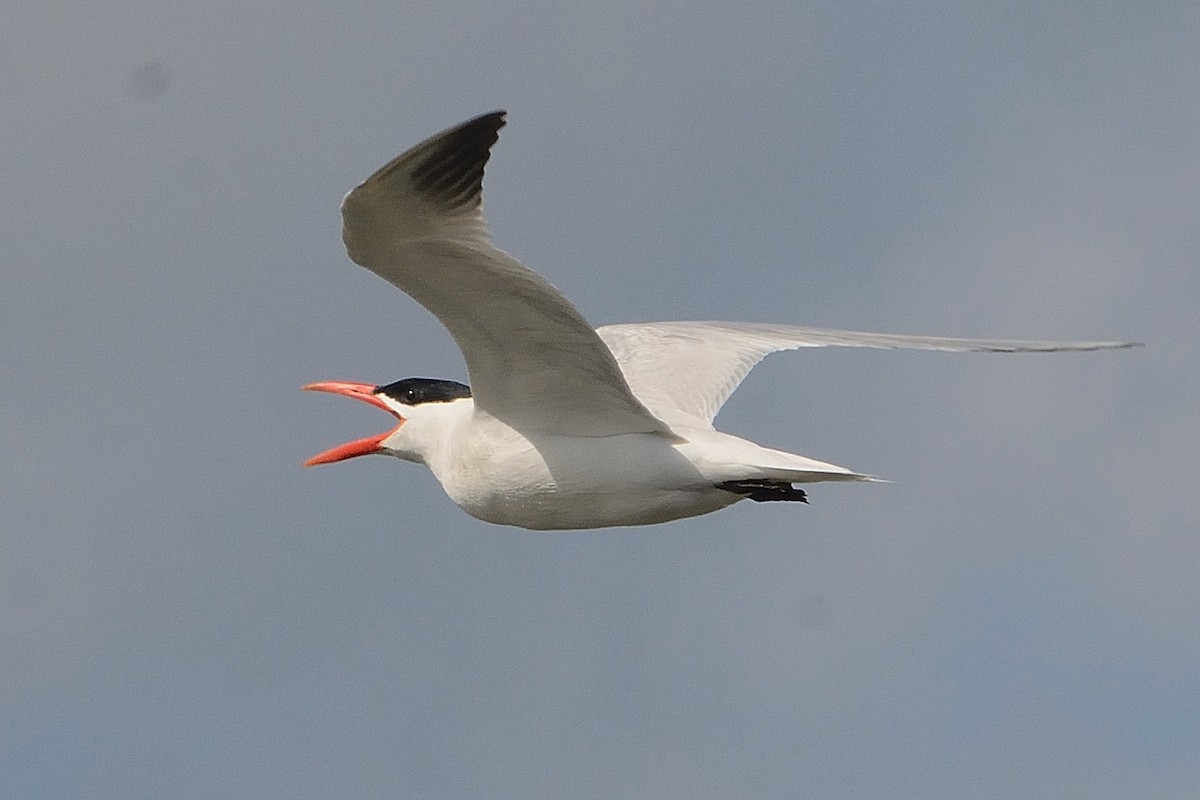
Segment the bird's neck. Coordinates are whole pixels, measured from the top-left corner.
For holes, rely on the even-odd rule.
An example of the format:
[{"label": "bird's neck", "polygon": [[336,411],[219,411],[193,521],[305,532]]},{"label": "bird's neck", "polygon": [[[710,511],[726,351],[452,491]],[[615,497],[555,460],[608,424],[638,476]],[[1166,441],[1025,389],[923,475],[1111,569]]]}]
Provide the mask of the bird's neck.
[{"label": "bird's neck", "polygon": [[472,398],[461,398],[449,402],[427,403],[413,409],[400,429],[398,439],[392,446],[394,455],[403,459],[433,467],[435,462],[453,450],[462,430],[471,421],[474,406]]}]

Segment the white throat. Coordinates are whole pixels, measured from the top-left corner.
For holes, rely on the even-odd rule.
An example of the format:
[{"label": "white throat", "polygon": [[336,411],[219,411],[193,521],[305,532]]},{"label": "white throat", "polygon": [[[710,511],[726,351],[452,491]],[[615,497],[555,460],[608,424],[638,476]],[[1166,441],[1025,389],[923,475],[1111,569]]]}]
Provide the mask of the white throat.
[{"label": "white throat", "polygon": [[387,397],[380,398],[404,420],[393,433],[381,442],[381,446],[390,455],[409,461],[433,466],[452,445],[461,429],[470,423],[474,414],[474,402],[470,397],[441,402],[429,402],[411,406],[399,403]]}]

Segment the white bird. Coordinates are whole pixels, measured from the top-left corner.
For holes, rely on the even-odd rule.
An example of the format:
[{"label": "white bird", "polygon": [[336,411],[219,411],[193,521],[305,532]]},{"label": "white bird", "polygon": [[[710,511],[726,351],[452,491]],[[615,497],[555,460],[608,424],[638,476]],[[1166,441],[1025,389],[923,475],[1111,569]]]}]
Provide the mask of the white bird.
[{"label": "white bird", "polygon": [[469,514],[487,522],[544,530],[653,524],[712,512],[747,498],[756,501],[807,501],[799,483],[877,480],[840,466],[759,445],[715,430],[711,420],[753,366],[769,353],[805,347],[833,346],[998,352],[1084,350],[1131,347],[1135,343],[989,340],[853,332],[782,325],[723,322],[668,322],[592,327],[565,297],[536,273],[492,245],[482,210],[482,180],[490,149],[506,119],[498,110],[437,134],[394,159],[347,195],[342,204],[343,236],[350,258],[407,293],[443,323],[464,355],[471,385],[416,377],[381,386],[349,382],[319,382],[303,388],[351,396],[391,413],[399,422],[390,431],[335,447],[304,462],[311,466],[378,452],[429,466],[451,500]]}]

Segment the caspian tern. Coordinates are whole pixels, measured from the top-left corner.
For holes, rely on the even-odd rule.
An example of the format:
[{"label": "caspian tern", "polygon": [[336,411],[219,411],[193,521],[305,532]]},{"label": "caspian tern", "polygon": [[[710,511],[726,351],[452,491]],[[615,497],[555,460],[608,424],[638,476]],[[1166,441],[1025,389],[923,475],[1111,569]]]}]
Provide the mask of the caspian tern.
[{"label": "caspian tern", "polygon": [[378,452],[429,466],[451,500],[473,517],[493,523],[545,530],[652,524],[709,513],[743,500],[807,502],[800,484],[824,481],[872,481],[873,477],[799,455],[771,449],[713,429],[713,417],[754,365],[769,353],[806,347],[833,346],[994,352],[1092,350],[1130,347],[1135,343],[964,339],[841,331],[782,325],[723,322],[668,322],[592,327],[566,298],[539,275],[492,245],[482,210],[482,179],[491,148],[505,122],[505,112],[497,110],[435,135],[397,157],[348,194],[342,203],[343,237],[350,258],[404,291],[441,321],[462,351],[472,385],[416,377],[381,386],[351,382],[319,382],[303,388],[351,396],[391,413],[399,422],[389,431],[332,448],[304,462],[311,466]]}]

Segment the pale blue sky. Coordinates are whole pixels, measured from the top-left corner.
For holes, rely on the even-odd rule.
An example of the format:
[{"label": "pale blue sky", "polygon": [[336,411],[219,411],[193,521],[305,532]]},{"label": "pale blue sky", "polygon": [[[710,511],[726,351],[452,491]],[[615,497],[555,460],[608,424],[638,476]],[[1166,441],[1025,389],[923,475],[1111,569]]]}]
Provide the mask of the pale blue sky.
[{"label": "pale blue sky", "polygon": [[[795,798],[1195,798],[1200,790],[1200,508],[1194,483],[1200,428],[1200,8],[1194,2],[1140,3],[387,3],[357,2],[158,4],[7,3],[0,11],[0,422],[0,796],[16,798]],[[487,525],[459,512],[422,468],[378,458],[304,471],[299,462],[329,445],[386,428],[387,417],[347,401],[299,393],[312,380],[466,376],[450,338],[420,307],[344,257],[336,208],[345,191],[401,150],[444,127],[497,107],[510,111],[485,184],[496,243],[548,276],[596,323],[663,319],[744,319],[929,334],[1145,340],[1144,350],[1067,356],[998,356],[820,350],[774,356],[753,372],[717,422],[753,439],[893,479],[895,484],[813,487],[811,507],[752,504],[655,528],[544,535]]]}]

